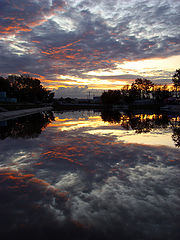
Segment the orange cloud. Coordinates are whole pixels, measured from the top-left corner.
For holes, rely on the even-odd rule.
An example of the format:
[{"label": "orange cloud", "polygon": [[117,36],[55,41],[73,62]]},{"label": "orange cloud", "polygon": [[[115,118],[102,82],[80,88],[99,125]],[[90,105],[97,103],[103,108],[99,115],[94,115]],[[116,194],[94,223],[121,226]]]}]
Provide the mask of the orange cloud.
[{"label": "orange cloud", "polygon": [[25,32],[29,32],[33,30],[27,26],[21,26],[21,24],[15,24],[17,25],[12,24],[12,25],[6,27],[0,26],[0,33],[4,34],[8,34],[13,32],[14,33],[22,31]]},{"label": "orange cloud", "polygon": [[34,41],[36,40],[32,41],[32,43],[40,43],[40,41],[36,41],[38,40]]},{"label": "orange cloud", "polygon": [[[28,14],[24,14],[24,11],[25,13],[27,7],[25,2],[19,6],[19,5],[14,2],[8,2],[10,6],[14,8],[13,9],[12,15],[14,12],[14,16],[1,16],[1,19],[6,21],[5,22],[6,27],[0,26],[0,33],[3,34],[7,34],[9,35],[20,32],[25,32],[32,31],[32,28],[41,25],[49,20],[47,19],[50,18],[56,14],[57,12],[65,10],[63,8],[63,7],[62,3],[53,3],[53,5],[48,11],[47,9],[43,7],[38,10],[34,11],[36,12],[31,12],[31,17],[27,18]],[[17,15],[20,15],[24,17],[17,17]]]}]

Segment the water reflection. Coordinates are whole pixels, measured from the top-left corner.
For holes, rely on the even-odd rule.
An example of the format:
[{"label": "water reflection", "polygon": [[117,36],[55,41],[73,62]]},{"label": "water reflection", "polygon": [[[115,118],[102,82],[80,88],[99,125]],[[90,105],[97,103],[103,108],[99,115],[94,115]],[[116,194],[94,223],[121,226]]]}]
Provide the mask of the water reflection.
[{"label": "water reflection", "polygon": [[118,111],[102,111],[101,115],[102,119],[104,122],[108,122],[114,124],[118,124],[125,129],[127,130],[131,129],[136,131],[134,132],[138,134],[141,133],[147,133],[157,129],[165,128],[164,129],[171,127],[173,132],[172,137],[176,147],[180,147],[180,117],[177,115],[174,116],[165,114],[134,114],[130,112],[129,112],[125,114]]},{"label": "water reflection", "polygon": [[178,128],[173,128],[173,131],[172,138],[175,143],[176,148],[177,147],[180,147],[180,127]]},{"label": "water reflection", "polygon": [[[22,239],[73,239],[84,240],[99,239],[108,240],[112,239],[149,240],[180,240],[179,226],[180,218],[179,212],[180,200],[180,167],[179,163],[180,149],[173,147],[146,144],[126,143],[117,139],[117,130],[122,136],[130,132],[130,138],[145,134],[136,134],[127,120],[123,122],[121,118],[130,118],[127,114],[120,114],[120,119],[116,117],[118,124],[109,116],[112,120],[111,122],[103,122],[99,112],[73,112],[55,113],[55,119],[46,126],[36,138],[7,138],[1,141],[0,151],[0,235],[10,239],[22,237]],[[158,123],[163,130],[155,134],[167,139],[172,134],[171,127],[178,128],[178,117],[168,116],[169,121],[167,128],[162,124]],[[147,119],[162,118],[162,116],[148,115]],[[138,127],[145,117],[138,117]],[[128,130],[122,126],[128,125]],[[111,130],[114,134],[107,134]],[[152,130],[147,133],[151,136]]]},{"label": "water reflection", "polygon": [[38,113],[33,115],[22,117],[15,120],[4,121],[0,122],[0,139],[2,139],[2,140],[8,137],[17,138],[19,137],[24,138],[34,138],[41,134],[42,130],[47,127],[47,126],[50,122],[54,120],[54,117],[53,112],[49,112]]}]

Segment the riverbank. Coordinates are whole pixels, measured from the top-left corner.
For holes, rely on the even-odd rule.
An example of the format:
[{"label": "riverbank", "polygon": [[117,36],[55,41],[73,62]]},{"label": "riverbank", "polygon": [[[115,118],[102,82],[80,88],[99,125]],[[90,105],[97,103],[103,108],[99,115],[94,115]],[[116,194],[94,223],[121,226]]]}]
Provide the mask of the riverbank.
[{"label": "riverbank", "polygon": [[50,107],[43,107],[39,108],[32,108],[28,109],[16,110],[12,111],[0,112],[0,121],[2,121],[12,119],[19,117],[23,117],[24,116],[33,114],[38,113],[44,111],[50,111],[54,108]]},{"label": "riverbank", "polygon": [[1,101],[0,106],[0,112],[9,111],[21,110],[26,109],[40,108],[45,107],[50,105],[46,105],[42,103],[29,103],[25,102],[13,103],[2,103]]}]

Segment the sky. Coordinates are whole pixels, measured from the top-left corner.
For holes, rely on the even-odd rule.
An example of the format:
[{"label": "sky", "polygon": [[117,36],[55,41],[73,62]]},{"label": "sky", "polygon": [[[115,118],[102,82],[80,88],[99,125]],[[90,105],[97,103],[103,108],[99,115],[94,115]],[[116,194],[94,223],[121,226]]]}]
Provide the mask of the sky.
[{"label": "sky", "polygon": [[44,86],[55,91],[57,97],[87,97],[90,91],[91,95],[98,95],[103,91],[109,89],[119,89],[122,85],[130,84],[137,78],[141,77],[149,79],[158,84],[171,84],[173,75],[176,69],[180,69],[180,30],[179,26],[180,18],[180,0],[175,0],[74,0],[0,0],[0,75],[5,76],[9,74],[29,74],[30,76],[39,78]]}]

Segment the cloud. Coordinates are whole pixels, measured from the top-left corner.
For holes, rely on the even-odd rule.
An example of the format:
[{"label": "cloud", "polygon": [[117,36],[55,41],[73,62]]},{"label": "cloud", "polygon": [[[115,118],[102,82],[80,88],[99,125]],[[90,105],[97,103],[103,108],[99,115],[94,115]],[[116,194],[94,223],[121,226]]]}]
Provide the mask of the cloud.
[{"label": "cloud", "polygon": [[61,1],[51,1],[47,0],[39,1],[20,1],[2,0],[1,3],[0,40],[1,53],[0,60],[1,65],[0,70],[1,74],[12,73],[18,73],[21,71],[42,75],[47,79],[56,80],[59,74],[75,76],[81,77],[88,72],[98,70],[109,71],[117,68],[117,63],[123,63],[124,61],[154,58],[162,58],[172,56],[179,54],[180,40],[180,34],[177,30],[177,26],[180,21],[179,13],[180,9],[180,5],[178,1],[174,1],[172,5],[168,0],[158,2],[154,0],[148,1],[121,1],[113,0],[109,2],[103,0],[94,2],[92,1],[73,1],[69,0],[65,2]]},{"label": "cloud", "polygon": [[62,97],[64,98],[68,96],[68,97],[73,98],[81,98],[88,99],[90,93],[90,98],[92,98],[94,96],[100,96],[102,92],[102,90],[94,89],[89,89],[88,86],[81,87],[73,86],[72,84],[70,88],[68,84],[68,87],[60,87],[56,90],[55,91],[55,96],[56,98],[60,98]]},{"label": "cloud", "polygon": [[[84,239],[84,235],[92,240],[99,235],[103,239],[110,239],[121,236],[125,239],[149,239],[149,235],[153,239],[163,239],[169,236],[174,240],[179,237],[179,216],[177,212],[180,203],[179,192],[179,149],[162,146],[160,147],[137,144],[128,144],[116,141],[116,137],[108,135],[103,136],[86,133],[88,129],[100,129],[96,119],[93,123],[93,119],[97,114],[92,112],[70,113],[56,113],[56,121],[53,125],[49,125],[43,133],[36,139],[18,139],[14,141],[9,138],[1,142],[1,160],[0,177],[1,185],[0,192],[1,196],[0,201],[1,215],[0,222],[4,231],[9,232],[23,228],[32,230],[37,229],[46,233],[47,228],[52,231],[64,234],[73,240],[75,234],[82,233],[77,239]],[[93,124],[86,127],[82,125],[83,121]],[[119,129],[119,126],[107,125],[111,129]],[[74,228],[73,235],[67,233]],[[62,127],[68,127],[65,131]],[[72,129],[72,125],[77,127]],[[89,116],[92,120],[88,121]]]},{"label": "cloud", "polygon": [[2,8],[1,9],[1,24],[0,33],[3,34],[13,34],[21,32],[27,32],[32,31],[32,28],[40,25],[47,21],[47,17],[51,16],[56,11],[60,11],[58,10],[62,9],[63,3],[62,1],[53,1],[53,3],[51,6],[49,0],[37,1],[33,0],[33,1],[28,0],[25,2],[21,0],[16,1],[10,0],[2,0],[1,3]]}]

